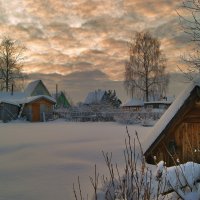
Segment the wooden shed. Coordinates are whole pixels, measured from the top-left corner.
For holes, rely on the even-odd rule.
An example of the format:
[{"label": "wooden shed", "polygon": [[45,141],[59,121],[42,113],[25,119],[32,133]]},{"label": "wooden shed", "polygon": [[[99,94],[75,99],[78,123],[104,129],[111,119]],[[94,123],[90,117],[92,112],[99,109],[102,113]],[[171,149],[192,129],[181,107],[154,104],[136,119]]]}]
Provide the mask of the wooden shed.
[{"label": "wooden shed", "polygon": [[56,102],[52,97],[47,96],[43,95],[38,95],[40,96],[35,96],[27,98],[25,104],[24,102],[24,107],[23,111],[22,116],[26,116],[27,120],[33,122],[40,122],[47,121],[51,119],[53,119],[53,107]]},{"label": "wooden shed", "polygon": [[0,120],[4,122],[8,122],[8,121],[17,119],[18,114],[20,106],[17,104],[7,101],[0,101]]},{"label": "wooden shed", "polygon": [[147,142],[144,146],[144,154],[147,162],[151,164],[155,164],[155,157],[157,162],[164,160],[168,166],[174,165],[178,160],[180,163],[184,163],[188,161],[192,161],[200,163],[200,80],[192,83],[183,91],[167,110],[156,124],[146,139]]},{"label": "wooden shed", "polygon": [[24,92],[25,96],[25,98],[21,100],[21,112],[22,118],[24,115],[28,121],[35,122],[42,122],[47,121],[51,119],[53,119],[53,106],[54,106],[56,102],[54,98],[51,97],[50,93],[44,84],[42,80],[38,80],[31,82],[27,87]]}]

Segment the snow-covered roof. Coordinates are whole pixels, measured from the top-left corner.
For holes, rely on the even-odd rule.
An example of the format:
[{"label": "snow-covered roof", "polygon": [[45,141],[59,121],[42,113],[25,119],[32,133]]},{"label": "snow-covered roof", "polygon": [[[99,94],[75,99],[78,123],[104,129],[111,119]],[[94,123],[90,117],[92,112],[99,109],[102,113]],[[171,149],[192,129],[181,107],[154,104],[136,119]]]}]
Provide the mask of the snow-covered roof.
[{"label": "snow-covered roof", "polygon": [[20,105],[16,103],[12,102],[14,101],[5,100],[1,100],[0,98],[0,103],[12,104],[13,105],[20,107]]},{"label": "snow-covered roof", "polygon": [[[27,97],[29,96],[38,95],[36,94],[41,95],[47,95],[51,96],[48,90],[44,84],[41,80],[35,80],[37,81],[32,81],[34,82],[29,83],[24,92]],[[37,90],[36,92],[35,90],[39,84],[41,84],[43,88],[43,92],[40,91],[39,94]]]},{"label": "snow-covered roof", "polygon": [[17,105],[27,103],[29,103],[38,99],[43,98],[44,98],[50,101],[55,103],[56,102],[54,98],[50,97],[51,96],[43,95],[31,96],[34,90],[41,81],[42,80],[38,80],[31,82],[27,87],[24,92],[13,92],[11,95],[11,92],[0,92],[0,102],[3,102],[12,104]]},{"label": "snow-covered roof", "polygon": [[13,92],[13,94],[10,93],[12,92],[0,92],[0,100],[12,100],[10,101],[20,99],[25,97],[25,94],[22,92]]},{"label": "snow-covered roof", "polygon": [[131,99],[122,105],[122,107],[128,107],[133,106],[131,107],[138,106],[144,106],[144,102],[141,100],[133,98],[134,99]]},{"label": "snow-covered roof", "polygon": [[143,147],[144,152],[145,152],[150,148],[153,143],[158,137],[161,133],[166,127],[176,114],[182,106],[186,100],[190,95],[195,86],[199,86],[200,88],[200,79],[194,81],[185,88],[170,106],[161,117],[152,129],[152,130],[148,135],[146,138],[146,142],[143,144],[145,144]]},{"label": "snow-covered roof", "polygon": [[103,90],[97,90],[93,92],[91,92],[89,93],[86,98],[84,102],[84,104],[99,103],[100,103],[100,102],[102,99],[105,93],[105,91]]},{"label": "snow-covered roof", "polygon": [[12,92],[0,92],[0,102],[8,103],[11,104],[19,106],[19,105],[18,101],[24,98],[25,98],[25,94],[22,92],[13,92],[13,94],[10,93]]},{"label": "snow-covered roof", "polygon": [[24,92],[26,95],[27,96],[31,96],[31,95],[38,84],[41,80],[35,80],[37,81],[30,82],[26,88]]},{"label": "snow-covered roof", "polygon": [[50,101],[54,103],[56,103],[56,100],[53,98],[49,96],[45,95],[38,95],[36,96],[26,97],[17,101],[19,104],[30,103],[39,99],[43,98]]},{"label": "snow-covered roof", "polygon": [[14,92],[12,96],[11,92],[0,92],[0,102],[9,103],[15,105],[23,104],[25,103],[29,103],[38,99],[43,98],[44,98],[50,101],[55,103],[56,102],[55,99],[49,96],[45,95],[40,95],[27,97],[23,92]]}]

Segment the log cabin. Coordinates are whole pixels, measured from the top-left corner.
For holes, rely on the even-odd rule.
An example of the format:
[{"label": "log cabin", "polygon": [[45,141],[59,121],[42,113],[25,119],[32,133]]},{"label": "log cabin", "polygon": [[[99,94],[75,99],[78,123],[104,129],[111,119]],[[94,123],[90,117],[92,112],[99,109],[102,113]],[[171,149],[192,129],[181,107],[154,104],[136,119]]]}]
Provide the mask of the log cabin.
[{"label": "log cabin", "polygon": [[146,159],[147,163],[154,164],[162,160],[166,161],[167,166],[171,166],[180,163],[184,163],[188,161],[192,161],[200,164],[200,80],[196,80],[189,85],[176,99],[163,115],[153,128],[146,139],[146,142],[144,146],[144,155]]}]

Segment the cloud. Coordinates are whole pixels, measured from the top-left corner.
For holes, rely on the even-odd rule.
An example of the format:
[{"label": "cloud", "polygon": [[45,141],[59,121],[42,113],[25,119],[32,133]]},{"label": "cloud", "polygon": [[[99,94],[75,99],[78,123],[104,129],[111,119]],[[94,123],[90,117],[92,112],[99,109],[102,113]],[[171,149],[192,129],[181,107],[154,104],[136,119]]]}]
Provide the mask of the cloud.
[{"label": "cloud", "polygon": [[55,85],[58,84],[59,88],[68,92],[75,102],[83,100],[88,92],[97,89],[115,89],[122,100],[125,100],[126,94],[123,87],[124,65],[125,61],[129,58],[127,42],[133,37],[136,31],[149,30],[154,37],[158,38],[161,42],[161,47],[168,60],[167,67],[167,71],[177,71],[177,65],[181,64],[180,55],[192,48],[189,43],[189,38],[180,29],[178,18],[176,11],[182,2],[171,0],[149,0],[145,1],[137,0],[75,0],[71,1],[61,0],[19,0],[15,1],[11,0],[0,0],[0,36],[7,35],[14,39],[20,40],[27,47],[27,51],[25,52],[24,71],[29,74],[29,80],[42,79],[47,84],[51,91],[55,91]]},{"label": "cloud", "polygon": [[68,80],[83,81],[89,81],[87,80],[97,81],[101,80],[102,81],[108,80],[108,76],[106,74],[99,70],[94,70],[92,71],[87,71],[79,72],[75,72],[70,74],[66,77]]},{"label": "cloud", "polygon": [[187,38],[178,28],[179,24],[176,12],[180,5],[180,2],[171,0],[150,0],[146,1],[136,0],[75,0],[71,1],[61,0],[57,1],[53,0],[20,0],[16,1],[10,0],[0,0],[0,36],[7,35],[15,39],[21,40],[27,48],[26,57],[24,64],[24,69],[26,73],[55,74],[67,75],[87,71],[96,71],[101,70],[110,80],[123,80],[124,72],[124,64],[128,57],[128,50],[127,43],[134,35],[135,31],[148,30],[155,36],[159,38],[161,42],[162,48],[168,59],[168,71],[173,71],[180,59],[178,55],[188,47]]},{"label": "cloud", "polygon": [[26,32],[28,34],[30,39],[44,39],[45,37],[44,38],[44,33],[42,29],[41,28],[36,26],[36,25],[28,23],[18,23],[17,28],[23,32]]}]

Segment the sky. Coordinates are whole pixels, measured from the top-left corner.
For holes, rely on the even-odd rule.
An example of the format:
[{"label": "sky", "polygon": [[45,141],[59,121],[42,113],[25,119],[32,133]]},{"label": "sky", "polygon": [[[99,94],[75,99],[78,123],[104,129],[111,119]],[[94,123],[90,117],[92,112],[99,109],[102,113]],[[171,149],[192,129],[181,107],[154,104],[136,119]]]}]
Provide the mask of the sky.
[{"label": "sky", "polygon": [[167,59],[167,71],[171,73],[179,71],[178,66],[180,63],[180,55],[185,53],[188,48],[188,43],[189,39],[180,28],[179,19],[176,11],[181,7],[181,0],[80,0],[0,0],[0,38],[7,36],[20,41],[26,48],[24,62],[24,72],[29,74],[29,80],[40,79],[44,80],[51,90],[55,90],[55,85],[58,84],[59,89],[65,90],[75,102],[82,101],[89,91],[97,89],[114,89],[118,92],[122,99],[125,99],[126,94],[123,88],[124,64],[128,57],[128,47],[127,43],[133,38],[136,31],[148,30],[152,35],[160,40],[161,44],[161,48]]}]

